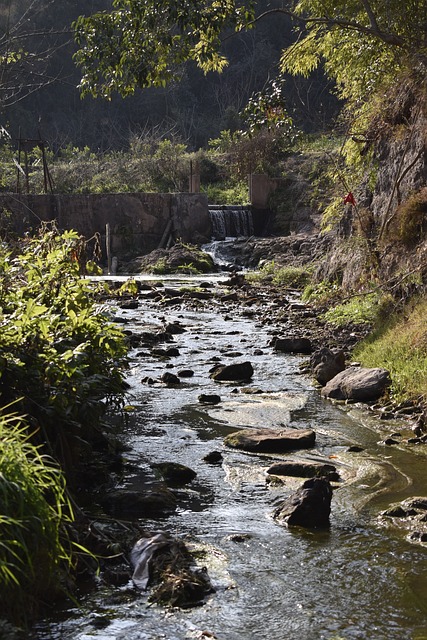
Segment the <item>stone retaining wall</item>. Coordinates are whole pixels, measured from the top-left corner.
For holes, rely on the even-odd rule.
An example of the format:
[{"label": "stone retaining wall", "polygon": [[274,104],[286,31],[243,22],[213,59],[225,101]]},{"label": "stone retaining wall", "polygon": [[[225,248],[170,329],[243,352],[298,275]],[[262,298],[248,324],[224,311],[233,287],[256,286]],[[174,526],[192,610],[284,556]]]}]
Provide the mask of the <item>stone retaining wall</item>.
[{"label": "stone retaining wall", "polygon": [[109,222],[111,233],[111,253],[121,258],[128,258],[146,254],[159,247],[161,241],[167,242],[169,233],[165,235],[165,230],[170,230],[174,239],[180,238],[185,242],[197,242],[209,241],[212,231],[206,195],[197,193],[156,194],[138,193],[119,194],[61,195],[57,194],[37,195],[9,194],[0,194],[0,226],[7,225],[21,235],[36,229],[42,221],[56,220],[59,229],[64,230],[74,229],[86,238],[90,238],[97,232],[101,234],[103,254],[105,258],[105,225]]}]

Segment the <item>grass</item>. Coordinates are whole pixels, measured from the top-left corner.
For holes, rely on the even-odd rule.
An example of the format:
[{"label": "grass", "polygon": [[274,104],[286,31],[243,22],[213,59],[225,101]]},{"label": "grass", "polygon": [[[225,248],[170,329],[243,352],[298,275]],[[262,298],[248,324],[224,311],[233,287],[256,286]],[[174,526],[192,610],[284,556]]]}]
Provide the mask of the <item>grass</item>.
[{"label": "grass", "polygon": [[401,316],[392,318],[385,324],[377,329],[367,338],[358,345],[354,352],[354,356],[365,366],[374,367],[383,367],[389,369],[392,379],[392,394],[396,400],[413,399],[420,399],[427,400],[427,326],[425,321],[427,310],[427,301],[421,300],[416,303]]},{"label": "grass", "polygon": [[336,327],[344,326],[349,324],[360,325],[375,325],[390,308],[391,300],[389,296],[378,293],[370,293],[365,295],[355,296],[346,302],[337,305],[331,308],[322,315],[323,320]]},{"label": "grass", "polygon": [[273,261],[271,261],[262,266],[262,268],[257,272],[250,273],[247,275],[247,279],[252,282],[270,282],[275,285],[289,288],[302,289],[306,286],[311,279],[311,271],[306,267],[285,266],[280,267]]},{"label": "grass", "polygon": [[22,617],[25,613],[31,618],[40,600],[49,600],[52,594],[60,591],[64,568],[71,563],[71,558],[64,548],[64,539],[68,545],[63,524],[72,520],[72,513],[65,491],[64,477],[58,466],[49,458],[41,454],[40,449],[32,444],[25,424],[21,418],[13,414],[0,416],[0,610],[0,616],[12,622],[23,622]]}]

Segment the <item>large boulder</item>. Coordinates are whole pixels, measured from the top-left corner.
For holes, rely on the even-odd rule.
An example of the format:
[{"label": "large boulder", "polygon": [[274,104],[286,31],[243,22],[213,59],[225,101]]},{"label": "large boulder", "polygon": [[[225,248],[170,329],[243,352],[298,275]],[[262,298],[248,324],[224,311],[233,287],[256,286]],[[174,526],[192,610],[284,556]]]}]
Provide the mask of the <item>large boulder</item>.
[{"label": "large boulder", "polygon": [[314,446],[315,442],[315,432],[311,430],[304,430],[290,429],[284,430],[262,429],[244,429],[228,435],[224,440],[224,444],[230,447],[244,450],[249,452],[272,453],[281,453],[293,450],[309,448]]},{"label": "large boulder", "polygon": [[317,381],[323,386],[338,374],[345,369],[345,356],[343,350],[333,350],[323,347],[312,354],[310,362],[312,374]]},{"label": "large boulder", "polygon": [[248,381],[252,378],[254,371],[252,365],[249,361],[238,363],[217,366],[211,374],[211,378],[215,381]]},{"label": "large boulder", "polygon": [[385,391],[391,382],[388,370],[381,368],[364,368],[352,366],[339,373],[326,384],[321,392],[322,396],[335,399],[342,400],[351,399],[357,401],[369,401],[378,399]]},{"label": "large boulder", "polygon": [[312,345],[310,339],[303,337],[291,337],[281,338],[279,337],[275,339],[273,346],[276,351],[288,353],[311,354],[312,350]]},{"label": "large boulder", "polygon": [[323,528],[329,526],[329,519],[331,510],[332,488],[328,480],[324,478],[313,478],[308,480],[293,494],[284,500],[284,501],[274,512],[272,516],[282,524],[289,526],[299,526],[309,528]]}]

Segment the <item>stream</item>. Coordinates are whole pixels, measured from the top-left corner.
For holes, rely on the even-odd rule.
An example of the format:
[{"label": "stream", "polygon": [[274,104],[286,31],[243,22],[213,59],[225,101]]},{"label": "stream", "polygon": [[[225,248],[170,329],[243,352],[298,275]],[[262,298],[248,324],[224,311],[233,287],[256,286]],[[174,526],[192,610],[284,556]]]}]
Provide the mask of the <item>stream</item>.
[{"label": "stream", "polygon": [[[142,293],[138,310],[113,309],[133,333],[161,329],[166,322],[180,322],[186,331],[173,337],[180,355],[166,359],[135,348],[131,353],[128,404],[133,407],[124,431],[126,461],[141,472],[120,482],[135,489],[152,472],[150,464],[174,460],[196,471],[196,480],[177,490],[178,507],[173,514],[156,520],[143,519],[146,530],[170,532],[196,550],[216,590],[201,606],[188,609],[169,609],[148,603],[148,594],[136,592],[131,584],[115,588],[105,584],[101,576],[96,590],[78,594],[79,605],[68,605],[35,627],[34,640],[143,640],[199,638],[216,638],[220,640],[363,640],[427,640],[427,548],[407,541],[407,532],[378,516],[390,503],[427,493],[427,458],[422,447],[386,446],[380,442],[391,432],[409,428],[407,422],[384,422],[358,406],[336,406],[322,398],[309,377],[299,373],[303,357],[273,352],[269,345],[274,328],[260,322],[242,306],[229,306],[213,301],[163,307]],[[333,499],[330,530],[289,529],[274,522],[271,513],[280,502],[304,481],[299,478],[287,478],[283,487],[266,483],[266,469],[277,460],[293,457],[334,463],[341,475]],[[248,426],[278,428],[285,425],[316,430],[316,446],[308,451],[279,455],[255,455],[223,447],[223,437],[237,428]],[[223,363],[251,360],[255,373],[249,384],[214,383],[208,375],[218,355]],[[165,370],[173,373],[190,368],[195,374],[172,388],[158,381]],[[220,404],[202,405],[197,398],[201,393],[221,395]],[[212,451],[222,452],[222,464],[208,464],[203,458]],[[198,285],[197,278],[179,282],[172,278],[166,286]],[[360,445],[361,452],[349,452],[349,445]]]}]

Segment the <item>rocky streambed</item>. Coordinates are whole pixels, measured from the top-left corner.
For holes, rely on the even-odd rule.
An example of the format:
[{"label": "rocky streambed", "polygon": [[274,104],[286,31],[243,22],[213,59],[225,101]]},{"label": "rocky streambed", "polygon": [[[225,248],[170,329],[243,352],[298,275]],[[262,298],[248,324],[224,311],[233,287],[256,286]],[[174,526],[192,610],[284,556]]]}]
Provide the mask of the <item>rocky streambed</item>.
[{"label": "rocky streambed", "polygon": [[[310,309],[301,304],[295,292],[252,288],[241,276],[155,281],[140,278],[138,295],[108,303],[109,314],[125,327],[131,347],[127,420],[121,436],[125,449],[116,468],[112,468],[108,482],[91,497],[91,537],[99,539],[104,558],[96,585],[78,594],[79,607],[65,607],[36,628],[35,639],[54,638],[153,639],[212,638],[236,640],[243,638],[311,639],[366,638],[384,639],[425,638],[427,582],[424,541],[427,512],[427,477],[425,446],[420,436],[413,443],[415,416],[392,416],[379,406],[372,412],[364,405],[326,400],[308,372],[311,350],[340,348],[348,365],[351,344],[359,338],[354,332],[331,333]],[[284,349],[283,340],[299,340],[298,347]]]}]

